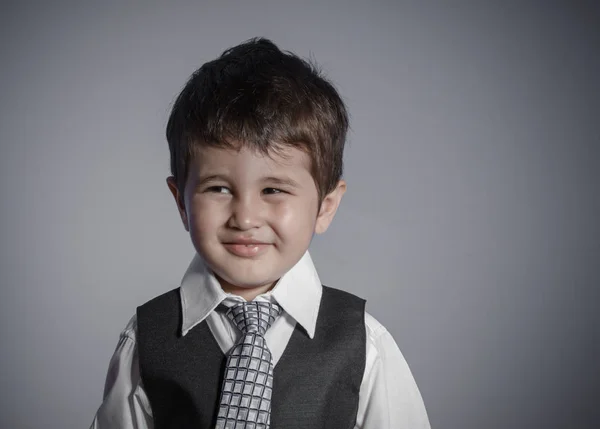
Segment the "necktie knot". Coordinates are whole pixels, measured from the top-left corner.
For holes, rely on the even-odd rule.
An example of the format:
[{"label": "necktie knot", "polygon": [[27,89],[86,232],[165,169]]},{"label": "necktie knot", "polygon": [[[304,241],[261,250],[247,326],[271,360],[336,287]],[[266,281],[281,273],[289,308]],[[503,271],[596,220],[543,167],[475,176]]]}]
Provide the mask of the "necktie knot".
[{"label": "necktie knot", "polygon": [[226,314],[231,321],[235,324],[242,333],[257,333],[263,336],[282,311],[280,305],[259,301],[251,301],[238,304],[229,308]]}]

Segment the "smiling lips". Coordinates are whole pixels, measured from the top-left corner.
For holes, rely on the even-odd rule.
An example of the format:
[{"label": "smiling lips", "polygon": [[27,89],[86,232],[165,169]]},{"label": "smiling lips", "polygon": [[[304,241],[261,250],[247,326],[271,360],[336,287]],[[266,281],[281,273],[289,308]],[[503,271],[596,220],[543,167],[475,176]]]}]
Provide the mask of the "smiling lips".
[{"label": "smiling lips", "polygon": [[236,256],[241,257],[249,258],[261,255],[266,252],[270,244],[262,242],[252,239],[237,239],[230,242],[224,243],[224,247],[231,253]]}]

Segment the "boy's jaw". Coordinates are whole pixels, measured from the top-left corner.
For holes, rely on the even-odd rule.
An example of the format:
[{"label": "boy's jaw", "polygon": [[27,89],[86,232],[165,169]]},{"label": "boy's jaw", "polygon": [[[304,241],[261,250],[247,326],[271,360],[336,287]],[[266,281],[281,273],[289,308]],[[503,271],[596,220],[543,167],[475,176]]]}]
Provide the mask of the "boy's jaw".
[{"label": "boy's jaw", "polygon": [[215,278],[216,277],[222,289],[227,293],[239,296],[243,298],[247,301],[252,301],[259,295],[263,294],[269,291],[274,287],[278,280],[273,281],[262,285],[249,286],[245,286],[235,285],[227,281],[219,276],[215,274]]},{"label": "boy's jaw", "polygon": [[289,269],[288,265],[293,266],[294,261],[285,262],[281,259],[289,256],[286,251],[282,251],[280,244],[276,238],[266,239],[272,235],[266,232],[262,235],[236,234],[231,235],[225,234],[213,241],[213,245],[208,248],[201,248],[199,253],[203,257],[225,291],[251,300],[256,296],[271,289],[280,277]]}]

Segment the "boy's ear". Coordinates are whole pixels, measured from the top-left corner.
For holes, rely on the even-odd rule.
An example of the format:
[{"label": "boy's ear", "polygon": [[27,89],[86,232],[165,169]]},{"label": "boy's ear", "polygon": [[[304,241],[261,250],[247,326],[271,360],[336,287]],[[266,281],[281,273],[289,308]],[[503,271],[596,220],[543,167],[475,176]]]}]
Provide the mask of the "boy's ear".
[{"label": "boy's ear", "polygon": [[183,195],[180,193],[174,176],[169,176],[166,181],[169,188],[174,197],[180,216],[184,226],[185,230],[189,232],[187,213],[185,207]]},{"label": "boy's ear", "polygon": [[345,180],[340,180],[333,191],[326,195],[321,204],[319,212],[317,216],[315,227],[315,233],[319,234],[323,233],[327,230],[333,219],[341,201],[342,197],[346,190],[347,186]]}]

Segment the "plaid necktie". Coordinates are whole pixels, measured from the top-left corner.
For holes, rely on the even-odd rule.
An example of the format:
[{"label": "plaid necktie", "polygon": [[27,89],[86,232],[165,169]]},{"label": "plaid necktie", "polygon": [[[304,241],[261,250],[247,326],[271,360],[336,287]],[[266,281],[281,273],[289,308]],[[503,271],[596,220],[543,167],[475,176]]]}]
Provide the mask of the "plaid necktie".
[{"label": "plaid necktie", "polygon": [[280,306],[266,302],[253,301],[238,304],[230,308],[226,314],[243,333],[242,337],[234,346],[228,354],[216,427],[218,429],[269,429],[270,425],[271,401],[273,382],[273,366],[271,353],[266,344],[264,334],[281,312]]}]

